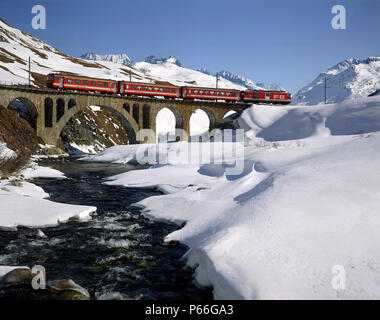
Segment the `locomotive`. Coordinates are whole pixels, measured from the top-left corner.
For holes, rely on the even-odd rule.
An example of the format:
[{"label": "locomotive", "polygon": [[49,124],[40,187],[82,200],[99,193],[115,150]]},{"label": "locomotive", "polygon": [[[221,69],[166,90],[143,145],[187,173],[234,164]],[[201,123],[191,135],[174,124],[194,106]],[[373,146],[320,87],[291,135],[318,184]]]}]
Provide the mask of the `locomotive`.
[{"label": "locomotive", "polygon": [[127,96],[142,96],[161,97],[169,99],[181,98],[187,100],[192,100],[196,99],[231,102],[256,103],[287,104],[291,103],[291,94],[284,91],[250,90],[242,91],[233,89],[217,88],[196,87],[192,86],[177,86],[169,84],[157,84],[137,82],[120,81],[92,78],[81,76],[74,76],[62,74],[52,73],[47,75],[47,88],[75,90],[115,94],[119,94]]}]

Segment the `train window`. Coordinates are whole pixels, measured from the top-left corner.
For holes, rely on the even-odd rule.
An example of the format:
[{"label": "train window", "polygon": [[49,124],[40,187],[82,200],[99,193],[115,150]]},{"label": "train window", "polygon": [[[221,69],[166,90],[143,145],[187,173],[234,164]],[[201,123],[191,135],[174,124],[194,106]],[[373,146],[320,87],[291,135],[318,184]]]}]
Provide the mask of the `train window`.
[{"label": "train window", "polygon": [[55,81],[59,81],[59,77],[55,77]]},{"label": "train window", "polygon": [[67,79],[66,82],[68,83],[72,83],[74,81],[71,79]]},{"label": "train window", "polygon": [[193,93],[196,94],[198,93],[198,90],[193,90]]},{"label": "train window", "polygon": [[96,86],[96,81],[92,81],[90,82],[91,86]]},{"label": "train window", "polygon": [[209,93],[209,91],[206,90],[205,93],[207,96]]},{"label": "train window", "polygon": [[141,86],[137,86],[137,89],[140,90],[141,90],[142,87]]},{"label": "train window", "polygon": [[113,83],[112,84],[111,82],[110,87],[113,88]]},{"label": "train window", "polygon": [[88,85],[88,81],[87,80],[83,80],[83,84],[86,85]]},{"label": "train window", "polygon": [[222,91],[221,94],[222,95],[224,96],[225,94],[226,93]]},{"label": "train window", "polygon": [[174,92],[172,93],[176,92],[176,89],[175,88],[171,88],[171,92]]},{"label": "train window", "polygon": [[234,93],[233,91],[231,94],[232,97],[235,97],[236,95],[235,91]]},{"label": "train window", "polygon": [[216,93],[214,91],[210,91],[210,94],[213,95]]},{"label": "train window", "polygon": [[200,89],[199,94],[203,94],[203,90],[201,90]]},{"label": "train window", "polygon": [[126,83],[125,88],[128,89],[129,87],[128,83],[127,85]]},{"label": "train window", "polygon": [[108,82],[103,82],[103,86],[106,87],[108,87]]},{"label": "train window", "polygon": [[162,88],[158,89],[162,92],[164,92],[164,88]]},{"label": "train window", "polygon": [[150,91],[153,91],[153,87],[148,87],[149,92]]},{"label": "train window", "polygon": [[232,94],[230,92],[226,92],[226,95],[229,96]]},{"label": "train window", "polygon": [[215,95],[219,95],[219,91],[217,91],[216,90]]},{"label": "train window", "polygon": [[154,91],[157,91],[155,92],[159,91],[159,88],[158,87],[154,87]]},{"label": "train window", "polygon": [[132,90],[135,90],[136,88],[135,84],[134,86],[133,84],[131,87]]},{"label": "train window", "polygon": [[165,88],[165,92],[170,92],[170,88]]},{"label": "train window", "polygon": [[102,86],[102,82],[97,82],[97,86]]},{"label": "train window", "polygon": [[147,90],[147,86],[143,86],[143,90],[147,91],[145,90]]},{"label": "train window", "polygon": [[82,82],[80,80],[76,79],[74,81],[75,84],[79,84]]}]

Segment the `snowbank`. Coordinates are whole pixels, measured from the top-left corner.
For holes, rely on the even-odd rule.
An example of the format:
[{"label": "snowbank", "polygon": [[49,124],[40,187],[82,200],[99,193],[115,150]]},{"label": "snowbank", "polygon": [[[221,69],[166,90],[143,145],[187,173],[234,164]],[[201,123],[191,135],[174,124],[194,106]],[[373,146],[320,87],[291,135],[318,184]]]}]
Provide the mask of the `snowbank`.
[{"label": "snowbank", "polygon": [[65,177],[63,173],[55,169],[48,167],[42,167],[36,164],[37,163],[32,163],[31,166],[23,170],[22,170],[20,174],[26,179],[31,179],[39,177],[42,178],[49,178],[64,179]]},{"label": "snowbank", "polygon": [[[166,194],[145,199],[136,204],[146,209],[146,214],[157,219],[166,219],[179,223],[187,221],[185,226],[167,236],[166,241],[178,240],[191,247],[186,255],[188,264],[196,267],[196,279],[200,284],[213,286],[216,299],[379,299],[380,257],[380,233],[379,229],[380,183],[378,176],[380,169],[380,96],[358,100],[349,100],[339,104],[305,107],[283,107],[255,106],[246,110],[238,121],[246,130],[245,164],[243,173],[238,176],[226,175],[227,166],[222,163],[176,164],[156,165],[148,169],[128,172],[113,177],[107,183],[128,186],[159,186]],[[137,146],[118,146],[104,151],[90,160],[122,163],[136,158]],[[333,285],[338,275],[337,270],[343,270],[338,274],[345,280],[338,287]],[[172,149],[180,143],[165,146]]]},{"label": "snowbank", "polygon": [[[90,218],[90,214],[96,211],[96,207],[75,205],[58,203],[47,200],[49,196],[43,189],[31,183],[23,181],[5,179],[7,180],[0,180],[0,228],[8,228],[13,229],[20,225],[31,227],[46,226],[55,225],[59,223],[66,222],[71,218],[77,218],[81,220],[86,220]],[[64,178],[63,174],[57,170],[51,168],[41,167],[32,163],[32,167],[22,171],[22,175],[26,178],[46,177],[53,178]]]}]

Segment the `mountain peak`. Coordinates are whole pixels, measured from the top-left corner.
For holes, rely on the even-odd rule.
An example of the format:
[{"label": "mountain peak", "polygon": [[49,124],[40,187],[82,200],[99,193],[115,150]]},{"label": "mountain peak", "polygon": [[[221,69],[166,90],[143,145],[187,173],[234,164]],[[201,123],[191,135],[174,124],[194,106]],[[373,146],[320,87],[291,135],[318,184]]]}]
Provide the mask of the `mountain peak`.
[{"label": "mountain peak", "polygon": [[116,63],[119,63],[127,65],[131,65],[132,63],[131,58],[130,60],[129,56],[124,53],[120,54],[110,54],[100,55],[93,52],[88,52],[84,54],[79,57],[86,60],[105,61],[108,61]]},{"label": "mountain peak", "polygon": [[170,56],[167,58],[157,58],[156,56],[152,55],[145,57],[143,61],[151,64],[160,64],[168,62],[169,63],[175,64],[181,67],[182,65],[180,61],[175,57],[174,56]]}]

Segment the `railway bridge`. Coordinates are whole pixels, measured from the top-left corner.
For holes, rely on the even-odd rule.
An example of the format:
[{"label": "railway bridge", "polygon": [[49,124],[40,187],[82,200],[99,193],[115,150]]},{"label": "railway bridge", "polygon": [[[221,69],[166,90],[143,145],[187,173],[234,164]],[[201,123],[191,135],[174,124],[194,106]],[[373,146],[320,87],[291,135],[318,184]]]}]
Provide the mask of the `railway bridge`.
[{"label": "railway bridge", "polygon": [[[146,142],[154,143],[156,139],[155,135],[156,129],[156,116],[161,109],[168,108],[173,112],[176,122],[176,129],[182,129],[190,138],[190,117],[198,108],[206,112],[210,122],[210,131],[222,124],[224,115],[231,110],[240,113],[250,105],[243,103],[229,103],[209,101],[173,100],[154,98],[135,97],[82,92],[67,91],[21,86],[0,85],[0,105],[7,108],[11,102],[17,99],[25,105],[33,116],[32,123],[37,135],[47,144],[56,145],[62,130],[68,121],[77,113],[89,106],[97,106],[108,109],[120,120],[127,132],[128,138],[131,144],[138,143],[138,132],[142,129],[151,129],[154,134]],[[186,137],[179,136],[180,141],[186,139]]]}]

